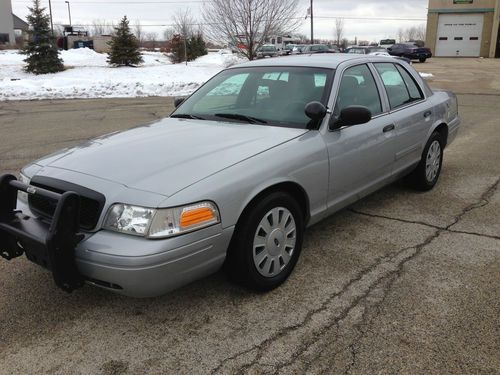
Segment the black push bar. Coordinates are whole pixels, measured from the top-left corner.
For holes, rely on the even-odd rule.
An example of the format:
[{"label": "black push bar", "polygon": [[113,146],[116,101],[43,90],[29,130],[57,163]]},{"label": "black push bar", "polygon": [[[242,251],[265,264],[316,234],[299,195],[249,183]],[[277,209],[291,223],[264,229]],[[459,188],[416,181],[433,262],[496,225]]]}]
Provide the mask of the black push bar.
[{"label": "black push bar", "polygon": [[[8,260],[26,254],[27,258],[51,271],[56,285],[69,293],[84,285],[84,278],[78,271],[75,261],[75,246],[85,237],[79,232],[80,202],[80,197],[77,193],[69,191],[61,194],[37,187],[25,184],[17,180],[15,176],[7,174],[0,176],[0,256]],[[22,191],[28,194],[42,197],[58,202],[50,224],[46,221],[28,216],[17,210],[17,191]]]}]

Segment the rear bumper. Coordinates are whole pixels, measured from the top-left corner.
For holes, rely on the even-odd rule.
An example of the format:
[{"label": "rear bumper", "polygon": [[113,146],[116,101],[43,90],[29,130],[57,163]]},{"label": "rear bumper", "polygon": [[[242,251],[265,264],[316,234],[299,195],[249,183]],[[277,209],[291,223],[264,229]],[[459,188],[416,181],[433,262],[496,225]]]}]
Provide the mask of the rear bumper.
[{"label": "rear bumper", "polygon": [[432,53],[413,53],[411,54],[403,54],[403,57],[406,57],[413,60],[418,60],[422,58],[423,58],[427,59],[432,57]]},{"label": "rear bumper", "polygon": [[447,146],[451,144],[455,139],[458,133],[460,126],[461,122],[460,117],[457,116],[457,117],[448,124],[448,133]]}]

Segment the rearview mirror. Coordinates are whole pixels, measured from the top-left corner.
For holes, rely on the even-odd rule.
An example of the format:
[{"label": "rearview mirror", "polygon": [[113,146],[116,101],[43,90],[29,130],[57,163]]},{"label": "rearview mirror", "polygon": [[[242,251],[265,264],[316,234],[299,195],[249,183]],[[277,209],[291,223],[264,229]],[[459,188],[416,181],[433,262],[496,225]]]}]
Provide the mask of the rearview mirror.
[{"label": "rearview mirror", "polygon": [[361,106],[349,106],[341,110],[340,117],[336,118],[334,122],[330,124],[330,129],[332,130],[340,128],[344,126],[352,126],[357,125],[364,124],[370,121],[372,117],[371,111],[367,107]]},{"label": "rearview mirror", "polygon": [[174,99],[174,107],[177,108],[184,102],[186,98],[184,97],[178,97]]},{"label": "rearview mirror", "polygon": [[322,103],[316,101],[312,101],[314,102],[311,102],[306,105],[304,110],[306,115],[311,119],[315,121],[317,121],[321,120],[325,117],[327,113],[327,109],[326,108]]}]

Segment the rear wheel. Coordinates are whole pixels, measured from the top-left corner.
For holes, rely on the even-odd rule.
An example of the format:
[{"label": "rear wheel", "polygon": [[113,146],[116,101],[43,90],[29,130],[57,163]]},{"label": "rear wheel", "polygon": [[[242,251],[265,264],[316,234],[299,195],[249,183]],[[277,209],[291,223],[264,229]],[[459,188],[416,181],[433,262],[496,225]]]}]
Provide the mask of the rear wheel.
[{"label": "rear wheel", "polygon": [[415,188],[424,191],[431,190],[437,182],[439,178],[442,166],[443,158],[443,141],[440,133],[436,131],[430,137],[424,149],[421,160],[416,168],[409,177],[410,181]]},{"label": "rear wheel", "polygon": [[225,268],[231,278],[253,289],[261,291],[271,290],[284,282],[291,273],[297,262],[301,251],[304,226],[303,214],[298,204],[292,196],[284,192],[274,192],[265,197],[246,211],[238,224],[229,249]]}]

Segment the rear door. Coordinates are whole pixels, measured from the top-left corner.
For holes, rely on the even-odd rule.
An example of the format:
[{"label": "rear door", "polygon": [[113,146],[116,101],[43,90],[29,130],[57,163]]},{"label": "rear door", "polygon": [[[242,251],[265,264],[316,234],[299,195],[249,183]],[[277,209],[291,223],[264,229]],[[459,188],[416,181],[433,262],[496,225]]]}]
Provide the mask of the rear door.
[{"label": "rear door", "polygon": [[379,88],[374,77],[374,72],[368,64],[360,64],[345,69],[341,74],[340,81],[333,86],[338,87],[337,94],[333,96],[333,102],[329,105],[334,108],[332,117],[337,118],[343,108],[353,105],[365,106],[370,109],[373,117],[371,121],[365,124],[342,128],[331,131],[327,129],[323,132],[329,155],[330,169],[328,204],[328,208],[333,211],[356,200],[381,186],[391,177],[395,150],[395,138],[394,125],[386,108],[381,99]]},{"label": "rear door", "polygon": [[422,148],[433,118],[432,113],[423,91],[415,80],[405,68],[400,63],[374,63],[375,68],[380,76],[387,94],[390,107],[392,123],[396,126],[396,148],[394,156],[394,173],[397,174],[418,162],[421,158]]}]

